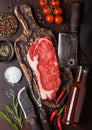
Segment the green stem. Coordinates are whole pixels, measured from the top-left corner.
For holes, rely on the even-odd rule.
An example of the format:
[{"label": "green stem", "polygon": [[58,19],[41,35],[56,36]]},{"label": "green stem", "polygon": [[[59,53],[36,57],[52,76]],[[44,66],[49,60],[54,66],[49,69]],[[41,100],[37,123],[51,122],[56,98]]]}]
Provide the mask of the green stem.
[{"label": "green stem", "polygon": [[20,116],[20,118],[18,117],[19,118],[15,117],[14,118],[22,129],[22,120]]},{"label": "green stem", "polygon": [[63,111],[66,104],[64,105],[63,106],[59,111],[57,115],[58,117],[61,113],[62,114]]},{"label": "green stem", "polygon": [[4,118],[2,119],[5,119],[10,126],[16,130],[20,130],[19,129],[16,125],[17,124],[14,124],[8,116],[9,115],[7,115],[2,111],[0,111],[0,115]]},{"label": "green stem", "polygon": [[53,14],[53,6],[51,4],[51,0],[48,0],[49,5],[51,9],[51,14]]},{"label": "green stem", "polygon": [[[19,128],[15,130],[22,130],[23,122],[22,122],[23,120],[22,120],[22,116],[20,115],[20,113],[19,113],[19,104],[18,104],[18,101],[16,97],[13,97],[13,106],[10,105],[5,105],[6,113],[4,111],[0,111],[2,113],[0,113],[1,116],[10,124],[13,126]],[[20,129],[19,129],[20,128]]]},{"label": "green stem", "polygon": [[14,106],[15,116],[18,118],[19,117],[17,108]]}]

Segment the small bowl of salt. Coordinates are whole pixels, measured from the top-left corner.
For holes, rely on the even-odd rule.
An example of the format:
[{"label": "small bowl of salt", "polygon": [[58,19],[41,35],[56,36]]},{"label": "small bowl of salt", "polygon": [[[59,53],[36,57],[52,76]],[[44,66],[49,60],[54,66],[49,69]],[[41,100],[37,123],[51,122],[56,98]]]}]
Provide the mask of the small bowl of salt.
[{"label": "small bowl of salt", "polygon": [[16,84],[21,80],[22,76],[22,72],[20,68],[15,66],[10,66],[12,67],[8,67],[5,71],[4,74],[5,78],[7,81],[9,83],[13,85],[14,84]]}]

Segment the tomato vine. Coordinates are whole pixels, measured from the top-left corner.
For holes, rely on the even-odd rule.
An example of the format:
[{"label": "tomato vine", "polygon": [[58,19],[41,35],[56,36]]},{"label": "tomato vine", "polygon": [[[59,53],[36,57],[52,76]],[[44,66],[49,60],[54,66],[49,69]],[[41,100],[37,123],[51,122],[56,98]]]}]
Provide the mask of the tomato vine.
[{"label": "tomato vine", "polygon": [[63,21],[63,17],[62,16],[63,10],[60,6],[60,0],[39,0],[39,3],[42,8],[43,6],[43,14],[47,15],[46,16],[46,21],[49,23],[55,22],[57,24],[61,24]]}]

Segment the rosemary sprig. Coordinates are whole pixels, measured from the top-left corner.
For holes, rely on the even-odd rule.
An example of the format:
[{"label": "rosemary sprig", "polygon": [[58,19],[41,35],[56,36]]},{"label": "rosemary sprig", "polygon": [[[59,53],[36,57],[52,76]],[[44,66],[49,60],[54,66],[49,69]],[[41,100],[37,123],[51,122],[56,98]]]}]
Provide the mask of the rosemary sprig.
[{"label": "rosemary sprig", "polygon": [[5,105],[5,111],[0,111],[0,114],[7,122],[9,124],[16,130],[22,130],[23,125],[23,121],[22,114],[18,111],[20,111],[19,108],[19,106],[18,101],[16,97],[13,97],[12,104],[13,105],[7,105],[9,104]]},{"label": "rosemary sprig", "polygon": [[9,125],[12,125],[10,126],[16,130],[20,130],[19,129],[16,125],[14,122],[13,124],[13,122],[10,118],[4,111],[0,111],[0,115],[6,120]]}]

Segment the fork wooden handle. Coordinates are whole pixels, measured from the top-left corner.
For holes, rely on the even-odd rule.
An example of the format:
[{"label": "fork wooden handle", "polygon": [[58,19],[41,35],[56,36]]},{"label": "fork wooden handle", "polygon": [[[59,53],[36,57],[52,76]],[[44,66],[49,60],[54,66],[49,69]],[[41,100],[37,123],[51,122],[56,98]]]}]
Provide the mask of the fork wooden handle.
[{"label": "fork wooden handle", "polygon": [[46,113],[44,108],[42,108],[44,107],[40,108],[40,118],[43,129],[44,130],[51,130],[49,121]]},{"label": "fork wooden handle", "polygon": [[46,116],[42,116],[44,117],[40,117],[42,126],[43,128],[43,130],[51,130],[49,122]]},{"label": "fork wooden handle", "polygon": [[30,125],[31,129],[32,130],[42,130],[39,125],[38,120],[37,122],[37,118],[35,118],[31,119],[30,121],[28,121]]}]

